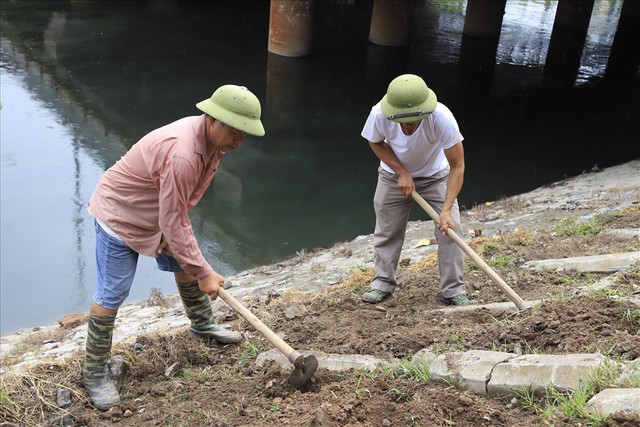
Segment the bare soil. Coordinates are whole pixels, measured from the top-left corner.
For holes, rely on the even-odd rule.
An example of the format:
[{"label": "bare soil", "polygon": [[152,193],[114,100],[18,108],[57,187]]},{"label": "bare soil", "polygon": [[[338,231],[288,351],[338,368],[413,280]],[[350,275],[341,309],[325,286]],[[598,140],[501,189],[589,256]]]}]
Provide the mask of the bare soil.
[{"label": "bare soil", "polygon": [[[113,352],[125,358],[129,370],[118,385],[124,403],[105,412],[93,408],[86,399],[80,377],[81,354],[62,364],[42,364],[14,377],[4,376],[5,399],[0,399],[2,415],[7,421],[72,426],[456,426],[460,427],[541,425],[540,415],[516,402],[503,402],[409,376],[359,372],[336,373],[320,369],[306,389],[297,392],[286,383],[289,372],[276,365],[255,366],[255,354],[272,348],[245,320],[238,318],[230,323],[246,335],[242,344],[222,346],[201,341],[180,330],[171,335],[140,335],[136,346],[120,345]],[[437,352],[478,349],[528,353],[560,354],[601,352],[620,361],[640,358],[640,312],[637,304],[629,301],[640,294],[640,270],[638,266],[611,274],[582,274],[574,271],[536,272],[520,268],[524,261],[640,250],[639,241],[614,237],[604,233],[568,235],[553,228],[533,235],[523,231],[495,238],[476,237],[470,244],[524,300],[545,300],[537,308],[496,318],[485,310],[443,316],[438,296],[438,278],[435,254],[415,262],[402,260],[397,292],[377,307],[360,301],[360,294],[367,290],[373,271],[360,271],[348,281],[310,295],[289,290],[252,303],[250,309],[295,349],[344,354],[368,354],[383,358],[407,359],[427,346]],[[483,302],[509,301],[504,294],[485,274],[468,263],[466,275],[469,294]],[[634,206],[599,217],[601,229],[640,228],[640,206]],[[60,386],[72,390],[73,404],[63,411],[55,405],[55,393]],[[605,291],[576,292],[580,288],[607,277],[615,283]],[[606,425],[638,425],[638,418],[617,414],[606,421]],[[555,415],[554,425],[589,425],[587,421]],[[284,314],[287,308],[297,306],[304,315],[290,319]],[[179,368],[173,376],[164,375],[167,368],[177,363]],[[219,315],[227,321],[235,316],[230,310]]]}]

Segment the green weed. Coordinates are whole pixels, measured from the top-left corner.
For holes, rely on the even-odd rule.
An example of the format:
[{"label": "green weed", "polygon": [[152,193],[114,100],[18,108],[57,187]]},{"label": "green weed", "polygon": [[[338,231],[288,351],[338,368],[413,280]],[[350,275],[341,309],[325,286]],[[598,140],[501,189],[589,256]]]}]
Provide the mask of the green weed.
[{"label": "green weed", "polygon": [[555,230],[558,235],[567,237],[577,235],[594,235],[598,234],[603,230],[597,217],[591,220],[583,222],[578,222],[577,218],[564,218],[560,220],[559,224],[556,225]]},{"label": "green weed", "polygon": [[486,263],[490,266],[493,267],[506,267],[511,263],[513,262],[514,258],[503,254],[499,254],[494,256]]},{"label": "green weed", "polygon": [[270,411],[271,415],[275,415],[283,411],[279,404],[272,404],[269,408],[269,413]]},{"label": "green weed", "polygon": [[244,347],[241,352],[239,356],[239,360],[244,364],[252,361],[256,359],[259,354],[267,349],[267,345],[263,342],[258,340],[254,340],[248,342]]},{"label": "green weed", "polygon": [[554,280],[554,284],[559,285],[574,285],[576,282],[576,280],[572,278],[558,277]]},{"label": "green weed", "polygon": [[623,320],[627,321],[633,324],[639,325],[640,327],[640,308],[637,308],[633,309],[627,309],[624,311],[622,316]]},{"label": "green weed", "polygon": [[391,388],[393,389],[390,389],[384,393],[385,396],[389,396],[396,402],[405,402],[411,400],[412,396],[410,393],[402,391],[396,388]]},{"label": "green weed", "polygon": [[498,248],[498,244],[494,242],[491,242],[487,241],[489,242],[484,242],[484,243],[481,250],[482,254],[486,254],[490,253]]},{"label": "green weed", "polygon": [[208,382],[212,380],[214,376],[209,367],[199,368],[200,369],[192,368],[188,368],[184,370],[182,377],[186,380],[190,382],[200,382],[198,383]]},{"label": "green weed", "polygon": [[386,375],[393,379],[400,378],[411,379],[423,382],[431,379],[428,364],[422,361],[413,361],[405,359],[401,359],[392,363],[388,364],[381,368],[381,371]]},{"label": "green weed", "polygon": [[610,359],[606,359],[597,369],[587,376],[581,385],[569,392],[559,391],[552,386],[545,389],[542,396],[538,397],[534,388],[530,387],[513,391],[521,404],[525,408],[534,410],[545,425],[554,425],[556,420],[568,418],[585,421],[590,425],[599,426],[606,422],[608,417],[599,415],[586,409],[586,405],[591,398],[606,387],[617,386],[619,376],[618,363]]},{"label": "green weed", "polygon": [[620,291],[616,289],[606,288],[602,288],[604,289],[591,290],[588,294],[593,297],[603,297],[612,299],[616,299],[620,297],[621,295]]}]

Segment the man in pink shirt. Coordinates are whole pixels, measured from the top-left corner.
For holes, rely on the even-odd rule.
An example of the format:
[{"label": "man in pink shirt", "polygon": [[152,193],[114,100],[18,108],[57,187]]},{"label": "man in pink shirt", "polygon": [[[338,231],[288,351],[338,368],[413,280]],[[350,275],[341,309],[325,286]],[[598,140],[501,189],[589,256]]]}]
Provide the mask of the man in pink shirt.
[{"label": "man in pink shirt", "polygon": [[224,277],[215,271],[204,258],[194,235],[188,213],[201,199],[213,178],[223,155],[243,144],[245,135],[263,136],[265,132],[260,120],[261,108],[259,99],[244,86],[223,85],[209,98],[195,105],[205,114],[183,118],[153,131],[142,138],[102,176],[88,204],[88,211],[95,218],[97,275],[96,290],[90,310],[83,377],[85,386],[94,404],[104,410],[121,403],[114,382],[110,380],[108,367],[115,319],[119,308],[127,297],[134,277],[139,254],[155,258],[160,270],[173,272],[186,313],[191,322],[190,332],[197,337],[214,339],[222,343],[235,343],[242,340],[241,333],[222,328],[215,322],[210,301],[216,298],[219,287],[224,286]]}]

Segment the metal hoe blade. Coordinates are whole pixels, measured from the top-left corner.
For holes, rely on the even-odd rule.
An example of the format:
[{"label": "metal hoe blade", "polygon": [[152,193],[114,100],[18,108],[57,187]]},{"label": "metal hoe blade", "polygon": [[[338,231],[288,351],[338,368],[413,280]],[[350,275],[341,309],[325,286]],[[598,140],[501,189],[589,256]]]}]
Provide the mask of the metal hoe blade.
[{"label": "metal hoe blade", "polygon": [[318,361],[314,355],[309,355],[305,357],[301,355],[294,361],[294,369],[291,373],[288,380],[289,385],[298,390],[302,389],[307,384],[308,384],[316,371],[318,367]]},{"label": "metal hoe blade", "polygon": [[309,355],[304,357],[297,351],[296,351],[270,329],[222,287],[218,288],[218,295],[231,307],[250,323],[268,340],[280,351],[288,358],[289,362],[294,365],[294,369],[290,375],[288,382],[291,386],[298,390],[305,386],[312,378],[318,367],[318,361],[314,355]]}]

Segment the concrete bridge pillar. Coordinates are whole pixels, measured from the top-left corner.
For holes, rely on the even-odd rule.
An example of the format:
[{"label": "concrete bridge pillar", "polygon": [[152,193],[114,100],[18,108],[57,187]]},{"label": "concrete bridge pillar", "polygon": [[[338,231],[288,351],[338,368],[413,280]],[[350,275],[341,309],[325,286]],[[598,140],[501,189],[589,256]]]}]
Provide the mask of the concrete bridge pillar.
[{"label": "concrete bridge pillar", "polygon": [[543,73],[543,84],[549,86],[570,86],[574,84],[579,67],[583,49],[594,4],[594,0],[559,0],[558,4],[546,61]]},{"label": "concrete bridge pillar", "polygon": [[313,39],[313,21],[315,5],[315,0],[271,0],[270,5],[269,39],[268,44],[268,51],[280,55],[288,57],[296,57],[303,56],[311,52]]},{"label": "concrete bridge pillar", "polygon": [[638,80],[640,69],[640,48],[638,48],[638,40],[640,40],[640,2],[636,0],[625,0],[623,4],[617,27],[616,34],[613,41],[607,66],[605,73],[605,78],[618,83],[626,83]]},{"label": "concrete bridge pillar", "polygon": [[489,94],[492,82],[496,59],[496,55],[505,8],[506,0],[468,0],[465,17],[465,21],[457,69],[456,86],[460,96],[464,99],[474,102],[483,102],[485,96]]},{"label": "concrete bridge pillar", "polygon": [[300,95],[309,92],[310,62],[304,59],[297,59],[271,53],[268,53],[267,63],[266,100],[265,110],[269,117],[270,128],[282,129],[293,120],[297,120],[302,116],[308,116],[308,107],[309,101],[308,97]]},{"label": "concrete bridge pillar", "polygon": [[412,23],[415,11],[416,0],[374,0],[370,29],[369,40],[372,43],[384,46],[405,46],[409,44]]},{"label": "concrete bridge pillar", "polygon": [[504,14],[505,10],[506,0],[468,0],[466,9],[464,26],[463,31],[463,35],[472,37],[499,38]]}]

